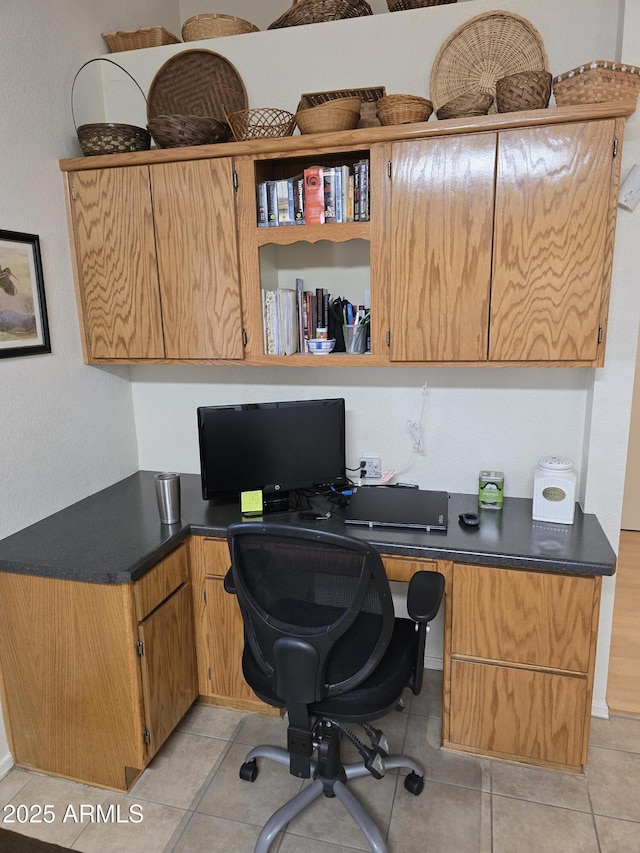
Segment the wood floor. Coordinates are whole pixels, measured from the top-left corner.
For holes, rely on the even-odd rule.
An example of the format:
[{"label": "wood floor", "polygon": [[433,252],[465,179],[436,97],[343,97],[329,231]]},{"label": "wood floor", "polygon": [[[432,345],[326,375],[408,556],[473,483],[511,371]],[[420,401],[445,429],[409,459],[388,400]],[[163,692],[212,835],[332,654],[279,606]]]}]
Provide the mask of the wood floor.
[{"label": "wood floor", "polygon": [[618,559],[609,669],[607,692],[607,701],[611,714],[640,718],[640,531],[622,530],[621,535]]}]

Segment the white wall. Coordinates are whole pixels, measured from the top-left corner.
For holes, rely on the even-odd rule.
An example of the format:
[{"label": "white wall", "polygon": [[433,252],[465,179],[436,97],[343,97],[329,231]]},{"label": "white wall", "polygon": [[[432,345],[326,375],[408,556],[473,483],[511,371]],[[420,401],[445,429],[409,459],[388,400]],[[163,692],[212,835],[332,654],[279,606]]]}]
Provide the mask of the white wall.
[{"label": "white wall", "polygon": [[[126,476],[139,468],[129,369],[93,369],[82,364],[61,174],[57,159],[77,152],[70,108],[70,91],[74,73],[86,59],[106,51],[100,32],[162,23],[168,28],[178,25],[174,0],[137,0],[135,6],[128,0],[84,0],[83,4],[70,0],[31,0],[3,0],[0,15],[0,112],[2,116],[0,202],[0,229],[39,235],[52,347],[52,354],[0,359],[0,426],[3,440],[0,452],[0,538],[10,534]],[[12,763],[0,719],[0,777]]]}]

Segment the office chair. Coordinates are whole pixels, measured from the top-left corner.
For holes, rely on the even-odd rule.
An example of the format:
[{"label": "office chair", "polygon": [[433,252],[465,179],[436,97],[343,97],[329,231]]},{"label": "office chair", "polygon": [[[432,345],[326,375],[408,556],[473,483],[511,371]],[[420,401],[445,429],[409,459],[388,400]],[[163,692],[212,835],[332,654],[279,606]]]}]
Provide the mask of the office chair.
[{"label": "office chair", "polygon": [[[244,622],[245,642],[242,662],[244,677],[257,696],[269,705],[286,709],[288,716],[287,749],[262,744],[248,752],[239,777],[252,783],[258,775],[257,758],[266,758],[288,766],[292,776],[314,780],[271,816],[258,838],[254,853],[266,853],[281,828],[319,796],[339,799],[364,833],[374,853],[386,853],[387,848],[378,827],[344,783],[369,773],[379,780],[388,769],[409,769],[404,788],[417,797],[423,790],[423,768],[409,756],[390,754],[385,736],[370,723],[401,706],[403,689],[408,685],[415,694],[421,692],[427,624],[437,614],[444,591],[444,578],[436,572],[418,572],[411,580],[406,604],[411,619],[395,618],[390,587],[380,555],[370,544],[347,536],[275,523],[241,522],[228,527],[231,567],[225,580],[225,589],[237,595]],[[355,746],[363,761],[344,765],[339,747],[344,736]],[[346,723],[362,725],[369,746],[353,733]]]}]

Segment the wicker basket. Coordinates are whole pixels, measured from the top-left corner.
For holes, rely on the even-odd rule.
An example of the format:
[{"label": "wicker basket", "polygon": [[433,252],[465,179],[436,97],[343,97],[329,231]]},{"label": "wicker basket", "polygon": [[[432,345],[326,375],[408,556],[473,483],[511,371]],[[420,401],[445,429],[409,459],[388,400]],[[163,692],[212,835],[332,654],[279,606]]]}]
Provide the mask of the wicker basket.
[{"label": "wicker basket", "polygon": [[78,127],[75,117],[74,106],[74,92],[77,79],[81,71],[88,65],[96,61],[101,61],[109,63],[124,72],[135,84],[146,101],[144,93],[137,82],[128,71],[117,63],[105,57],[97,57],[84,63],[76,73],[72,84],[71,95],[71,103],[72,117],[80,145],[84,156],[89,156],[149,150],[151,143],[150,133],[143,127],[120,123],[92,123],[84,124]]},{"label": "wicker basket", "polygon": [[460,95],[445,104],[437,110],[437,118],[441,120],[455,118],[479,116],[487,114],[494,100],[493,96],[482,92],[468,92]]},{"label": "wicker basket", "polygon": [[148,121],[147,128],[160,148],[166,148],[219,143],[226,142],[231,135],[231,128],[227,123],[211,118],[199,116],[166,115],[157,117]]},{"label": "wicker basket", "polygon": [[293,6],[271,24],[268,29],[281,28],[372,15],[372,10],[369,4],[363,0],[293,0]]},{"label": "wicker basket", "polygon": [[427,121],[433,112],[433,104],[427,99],[412,95],[393,94],[379,98],[376,107],[377,115],[382,125],[395,125]]},{"label": "wicker basket", "polygon": [[153,27],[133,30],[105,33],[101,34],[112,52],[119,52],[136,49],[179,43],[180,39],[162,27]]},{"label": "wicker basket", "polygon": [[232,130],[234,136],[237,141],[262,138],[284,137],[292,135],[295,125],[295,117],[292,113],[276,108],[258,108],[239,111],[227,115],[227,119]]},{"label": "wicker basket", "polygon": [[621,64],[603,60],[596,60],[590,63],[580,66],[557,76],[553,81],[553,91],[557,106],[597,103],[630,99],[635,100],[640,92],[640,67]]},{"label": "wicker basket", "polygon": [[354,110],[334,105],[334,101],[299,111],[295,114],[295,119],[301,134],[332,132],[354,129],[358,124],[360,117],[359,108]]},{"label": "wicker basket", "polygon": [[299,110],[308,108],[331,100],[342,99],[346,97],[357,97],[361,99],[359,127],[372,127],[381,126],[376,114],[376,101],[386,93],[385,86],[369,87],[357,89],[334,90],[301,94]]},{"label": "wicker basket", "polygon": [[309,103],[308,99],[303,95],[298,106],[298,111],[305,111],[312,108],[320,110],[329,108],[338,107],[360,113],[362,101],[360,97],[354,95],[350,96],[336,98],[317,104]]},{"label": "wicker basket", "polygon": [[551,94],[552,82],[552,76],[550,72],[542,71],[527,71],[506,76],[496,81],[496,99],[497,109],[499,113],[536,109],[543,109],[548,106]]},{"label": "wicker basket", "polygon": [[182,26],[182,37],[184,42],[249,33],[259,31],[258,27],[248,21],[232,16],[221,14],[201,14],[189,18]]},{"label": "wicker basket", "polygon": [[390,12],[400,11],[449,4],[457,2],[457,0],[387,0],[387,5]]}]

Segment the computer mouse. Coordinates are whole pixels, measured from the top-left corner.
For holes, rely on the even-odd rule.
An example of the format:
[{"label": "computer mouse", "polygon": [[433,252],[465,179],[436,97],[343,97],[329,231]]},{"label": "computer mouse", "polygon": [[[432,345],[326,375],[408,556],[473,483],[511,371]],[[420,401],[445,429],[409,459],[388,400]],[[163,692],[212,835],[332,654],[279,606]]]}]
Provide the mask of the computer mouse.
[{"label": "computer mouse", "polygon": [[464,512],[459,515],[459,520],[461,525],[468,528],[478,528],[480,522],[478,514],[470,512]]}]

